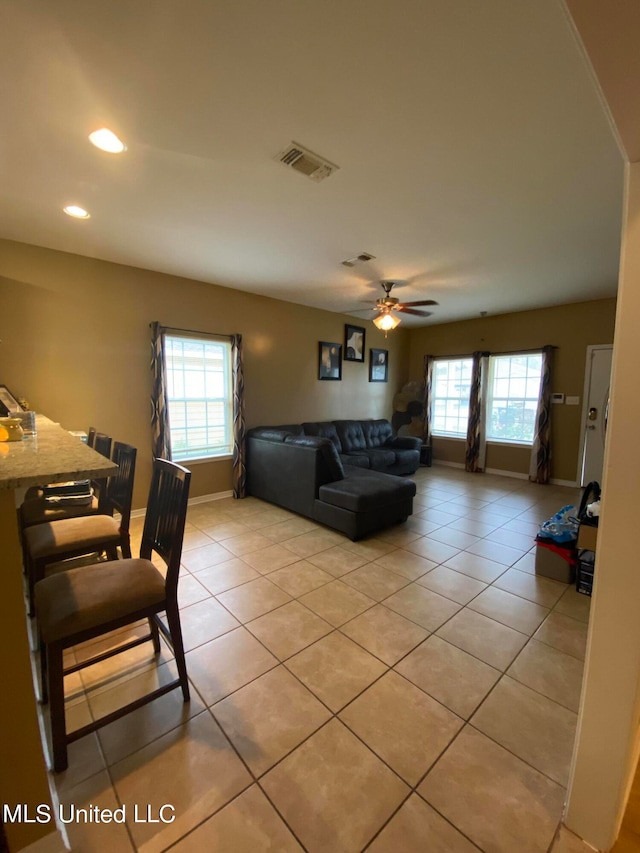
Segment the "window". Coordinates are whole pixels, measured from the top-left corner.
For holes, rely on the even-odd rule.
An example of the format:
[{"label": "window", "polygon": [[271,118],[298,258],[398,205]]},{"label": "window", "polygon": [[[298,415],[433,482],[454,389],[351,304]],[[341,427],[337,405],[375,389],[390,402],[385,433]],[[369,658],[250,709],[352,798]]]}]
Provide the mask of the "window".
[{"label": "window", "polygon": [[523,354],[519,355],[492,356],[489,361],[489,372],[486,417],[486,434],[488,440],[528,444],[533,443],[542,369],[542,354]]},{"label": "window", "polygon": [[432,433],[438,435],[460,437],[466,437],[472,372],[472,358],[464,358],[463,359],[435,360],[433,367],[432,390]]},{"label": "window", "polygon": [[180,461],[208,458],[232,453],[232,427],[233,417],[231,363],[231,345],[229,341],[167,334],[165,338],[165,358],[167,385],[168,415],[173,460]]}]

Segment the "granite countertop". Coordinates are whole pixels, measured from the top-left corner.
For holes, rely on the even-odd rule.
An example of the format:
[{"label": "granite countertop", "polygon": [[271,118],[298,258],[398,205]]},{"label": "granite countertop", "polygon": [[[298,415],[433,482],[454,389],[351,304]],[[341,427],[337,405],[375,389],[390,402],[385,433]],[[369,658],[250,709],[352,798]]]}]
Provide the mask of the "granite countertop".
[{"label": "granite countertop", "polygon": [[116,472],[117,466],[105,457],[88,447],[81,441],[43,415],[36,415],[37,435],[27,436],[21,441],[11,442],[0,442],[0,489],[12,489],[53,482],[62,482],[73,479],[94,478],[109,476]]}]

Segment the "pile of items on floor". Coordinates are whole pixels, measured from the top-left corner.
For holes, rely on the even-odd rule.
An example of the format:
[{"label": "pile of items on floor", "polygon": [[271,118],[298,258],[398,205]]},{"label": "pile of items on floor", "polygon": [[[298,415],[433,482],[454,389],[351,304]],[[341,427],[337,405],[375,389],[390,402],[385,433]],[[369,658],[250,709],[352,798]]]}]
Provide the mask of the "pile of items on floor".
[{"label": "pile of items on floor", "polygon": [[592,592],[594,575],[596,544],[601,502],[600,485],[596,482],[591,482],[585,487],[579,509],[572,505],[563,507],[551,518],[543,523],[536,538],[536,559],[535,566],[536,574],[566,583],[575,583],[577,592],[590,596]]}]

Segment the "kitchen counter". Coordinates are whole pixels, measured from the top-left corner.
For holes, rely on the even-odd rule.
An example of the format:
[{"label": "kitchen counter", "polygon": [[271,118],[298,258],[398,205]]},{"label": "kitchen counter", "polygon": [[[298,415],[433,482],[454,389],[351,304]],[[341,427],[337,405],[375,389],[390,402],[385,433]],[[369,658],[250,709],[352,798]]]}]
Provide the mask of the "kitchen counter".
[{"label": "kitchen counter", "polygon": [[[29,646],[23,585],[22,560],[16,509],[16,490],[32,485],[76,479],[93,479],[108,476],[116,472],[118,467],[44,416],[38,415],[36,419],[37,435],[25,437],[22,441],[0,443],[0,571],[2,579],[2,594],[0,598],[0,669],[5,679],[5,689],[0,708],[0,800],[12,809],[22,803],[32,819],[38,805],[51,807],[50,787],[39,729]],[[11,850],[18,851],[50,833],[58,833],[55,826],[35,822],[5,823],[4,830]]]}]

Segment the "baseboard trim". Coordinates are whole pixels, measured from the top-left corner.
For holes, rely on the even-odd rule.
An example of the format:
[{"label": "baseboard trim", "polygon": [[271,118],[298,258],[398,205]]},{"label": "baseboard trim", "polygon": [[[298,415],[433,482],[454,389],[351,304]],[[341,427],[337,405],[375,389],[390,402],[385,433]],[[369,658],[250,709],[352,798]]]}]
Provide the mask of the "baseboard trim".
[{"label": "baseboard trim", "polygon": [[528,474],[520,472],[515,472],[502,469],[486,468],[485,473],[513,478],[520,479],[528,480]]},{"label": "baseboard trim", "polygon": [[[486,468],[484,473],[524,480],[528,480],[529,476],[527,473],[515,472],[502,469]],[[441,466],[464,470],[465,466],[463,463],[459,463],[443,460],[433,459],[432,465],[437,466]],[[551,485],[555,485],[576,488],[580,486],[577,481],[552,478],[549,481]]]},{"label": "baseboard trim", "polygon": [[[195,497],[188,500],[188,506],[190,506],[231,497],[233,496],[233,490],[226,490],[226,491]],[[143,518],[146,513],[146,507],[134,510],[131,513],[131,518]]]},{"label": "baseboard trim", "polygon": [[579,483],[575,480],[568,480],[553,478],[550,479],[550,484],[575,488],[579,488]]},{"label": "baseboard trim", "polygon": [[435,466],[439,466],[455,468],[464,470],[465,466],[464,464],[443,460],[433,459],[432,464]]}]

